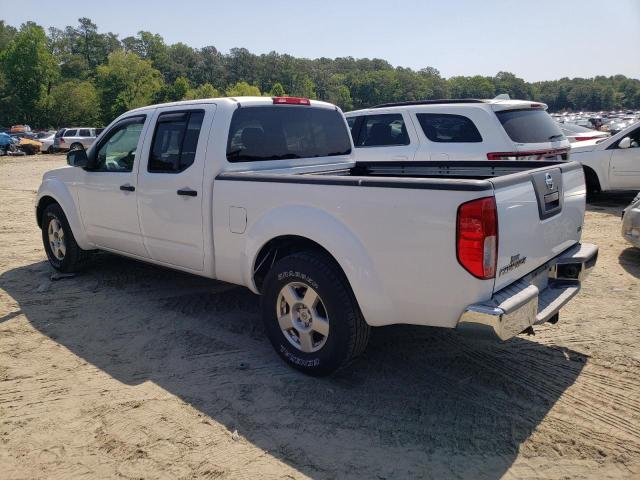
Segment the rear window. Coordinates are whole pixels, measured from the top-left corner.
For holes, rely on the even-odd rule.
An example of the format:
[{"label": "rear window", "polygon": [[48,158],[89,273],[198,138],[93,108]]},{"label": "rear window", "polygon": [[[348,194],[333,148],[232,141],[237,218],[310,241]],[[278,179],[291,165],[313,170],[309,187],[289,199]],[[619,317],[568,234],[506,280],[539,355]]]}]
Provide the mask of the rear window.
[{"label": "rear window", "polygon": [[91,133],[89,129],[81,129],[79,132],[79,136],[82,137],[90,137],[91,135]]},{"label": "rear window", "polygon": [[434,114],[420,113],[416,115],[423,131],[425,135],[430,141],[444,143],[471,143],[482,142],[482,137],[474,123],[468,118],[462,115],[446,114]]},{"label": "rear window", "polygon": [[77,130],[66,130],[63,135],[65,137],[71,137],[76,136],[77,132]]},{"label": "rear window", "polygon": [[559,126],[546,111],[535,109],[524,109],[522,110],[510,110],[495,112],[498,118],[509,137],[515,142],[520,143],[542,143],[564,139],[564,136]]},{"label": "rear window", "polygon": [[231,122],[227,146],[227,158],[229,162],[260,161],[345,155],[351,153],[351,144],[349,134],[342,116],[336,109],[316,108],[301,106],[258,106],[238,108],[234,113]]}]

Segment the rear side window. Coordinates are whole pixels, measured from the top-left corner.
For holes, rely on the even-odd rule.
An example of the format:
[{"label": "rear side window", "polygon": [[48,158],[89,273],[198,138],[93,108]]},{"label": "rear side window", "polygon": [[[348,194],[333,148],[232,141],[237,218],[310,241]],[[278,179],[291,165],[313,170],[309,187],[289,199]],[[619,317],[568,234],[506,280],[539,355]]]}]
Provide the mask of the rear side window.
[{"label": "rear side window", "polygon": [[496,112],[498,118],[509,137],[515,142],[520,143],[544,143],[552,141],[557,141],[565,138],[559,126],[546,111],[538,109],[523,109],[521,110],[508,110]]},{"label": "rear side window", "polygon": [[76,136],[77,132],[77,130],[66,130],[63,135],[65,137],[71,137]]},{"label": "rear side window", "polygon": [[158,173],[175,173],[183,171],[193,164],[204,114],[202,110],[182,112],[170,112],[161,114],[158,118],[154,135],[148,166],[148,171]]},{"label": "rear side window", "polygon": [[354,143],[356,147],[391,146],[408,145],[410,142],[406,127],[403,118],[401,114],[382,114],[378,115],[371,115],[364,118],[363,123],[358,133],[358,137]]},{"label": "rear side window", "polygon": [[467,117],[461,115],[447,114],[438,114],[418,113],[416,116],[426,137],[432,142],[449,143],[473,143],[482,142],[482,137],[474,123]]},{"label": "rear side window", "polygon": [[336,109],[278,105],[272,106],[240,107],[234,112],[231,122],[227,146],[227,158],[229,162],[259,161],[304,158],[323,157],[349,154],[352,150],[349,134],[342,116]]},{"label": "rear side window", "polygon": [[79,132],[79,136],[82,137],[90,137],[91,135],[91,133],[89,129],[80,129]]}]

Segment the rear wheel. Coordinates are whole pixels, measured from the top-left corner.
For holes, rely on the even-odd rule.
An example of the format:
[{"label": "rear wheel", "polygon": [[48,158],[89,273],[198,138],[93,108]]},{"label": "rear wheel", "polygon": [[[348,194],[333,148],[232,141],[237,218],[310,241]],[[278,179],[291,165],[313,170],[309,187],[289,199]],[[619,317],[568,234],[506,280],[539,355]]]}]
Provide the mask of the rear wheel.
[{"label": "rear wheel", "polygon": [[70,148],[68,149],[71,151],[76,150],[80,150],[84,149],[84,146],[80,143],[76,143],[78,142],[71,144]]},{"label": "rear wheel", "polygon": [[266,333],[277,352],[287,364],[307,374],[318,376],[327,375],[345,366],[366,348],[370,330],[362,315],[349,285],[343,273],[333,260],[324,255],[313,252],[291,254],[277,262],[268,273],[263,283],[262,312]]},{"label": "rear wheel", "polygon": [[57,204],[51,204],[44,209],[42,221],[42,237],[45,250],[50,263],[55,269],[65,273],[75,272],[81,269],[84,265],[89,257],[89,252],[80,248],[77,244],[62,208]]}]

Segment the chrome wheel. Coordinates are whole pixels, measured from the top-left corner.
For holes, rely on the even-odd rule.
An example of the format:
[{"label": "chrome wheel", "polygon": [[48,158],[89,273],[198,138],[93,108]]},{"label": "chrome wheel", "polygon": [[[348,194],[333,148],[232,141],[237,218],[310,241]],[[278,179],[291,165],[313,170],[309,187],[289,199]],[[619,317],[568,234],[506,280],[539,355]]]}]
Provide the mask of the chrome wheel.
[{"label": "chrome wheel", "polygon": [[49,245],[52,253],[56,259],[61,261],[65,259],[64,258],[66,253],[66,248],[64,235],[64,231],[61,224],[57,218],[51,218],[48,227],[48,235]]},{"label": "chrome wheel", "polygon": [[276,305],[276,312],[280,328],[289,342],[300,351],[307,353],[315,352],[323,347],[329,335],[329,321],[325,306],[320,297],[314,289],[304,283],[292,282],[284,286],[279,293]]}]

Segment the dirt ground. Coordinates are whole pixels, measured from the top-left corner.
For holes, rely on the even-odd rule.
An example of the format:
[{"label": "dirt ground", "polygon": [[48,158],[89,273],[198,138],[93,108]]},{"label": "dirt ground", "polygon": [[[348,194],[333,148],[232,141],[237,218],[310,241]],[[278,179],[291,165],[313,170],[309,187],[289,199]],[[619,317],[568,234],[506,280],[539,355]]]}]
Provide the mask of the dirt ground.
[{"label": "dirt ground", "polygon": [[137,478],[343,478],[599,479],[640,478],[640,251],[629,248],[620,237],[620,212],[632,195],[608,196],[589,206],[583,238],[600,246],[600,261],[578,297],[562,312],[559,324],[539,327],[534,337],[520,337],[501,345],[475,344],[450,331],[402,326],[376,329],[366,352],[349,370],[329,379],[306,378],[281,363],[263,334],[256,296],[242,288],[170,271],[101,253],[87,272],[72,278],[52,280],[34,217],[33,199],[43,171],[65,164],[62,156],[0,158],[0,424],[0,479]]}]

